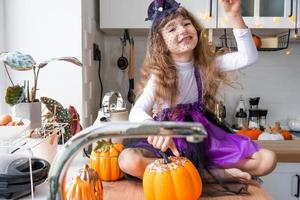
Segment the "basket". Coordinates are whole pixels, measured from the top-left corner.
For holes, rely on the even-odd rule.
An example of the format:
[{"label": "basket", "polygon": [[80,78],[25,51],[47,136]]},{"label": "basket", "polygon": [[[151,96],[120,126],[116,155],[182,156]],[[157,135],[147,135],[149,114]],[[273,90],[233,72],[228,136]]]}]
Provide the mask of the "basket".
[{"label": "basket", "polygon": [[[277,34],[276,36],[266,37],[262,37],[261,39],[262,43],[262,47],[261,48],[257,48],[258,51],[276,51],[280,50],[287,49],[289,45],[290,32],[290,28],[288,31],[281,33]],[[225,47],[232,51],[236,51],[237,50],[237,46],[236,41],[233,35],[227,33],[226,29],[224,29],[224,33],[220,38],[219,37],[221,46],[217,48],[223,48]]]}]

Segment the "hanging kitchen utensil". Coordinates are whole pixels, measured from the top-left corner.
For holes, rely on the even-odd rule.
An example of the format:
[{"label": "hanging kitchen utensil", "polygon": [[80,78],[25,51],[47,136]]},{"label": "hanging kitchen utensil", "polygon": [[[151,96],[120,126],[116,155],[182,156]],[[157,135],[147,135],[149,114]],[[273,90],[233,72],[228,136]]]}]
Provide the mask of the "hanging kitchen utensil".
[{"label": "hanging kitchen utensil", "polygon": [[127,58],[123,56],[124,54],[124,50],[126,46],[126,40],[130,41],[128,40],[130,40],[129,37],[129,33],[127,29],[125,29],[124,32],[123,38],[120,38],[122,45],[122,53],[121,58],[120,56],[117,62],[118,68],[122,70],[123,72],[128,66],[128,62]]},{"label": "hanging kitchen utensil", "polygon": [[134,86],[134,41],[132,37],[129,44],[130,44],[129,65],[128,72],[129,85],[129,88],[127,98],[129,103],[134,104],[135,100]]}]

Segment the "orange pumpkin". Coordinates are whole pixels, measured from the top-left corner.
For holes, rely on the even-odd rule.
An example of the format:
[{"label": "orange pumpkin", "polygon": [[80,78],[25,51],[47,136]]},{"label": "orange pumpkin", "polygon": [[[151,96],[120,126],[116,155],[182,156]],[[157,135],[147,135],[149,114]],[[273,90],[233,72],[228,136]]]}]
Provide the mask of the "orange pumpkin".
[{"label": "orange pumpkin", "polygon": [[242,129],[237,132],[238,135],[241,135],[246,136],[253,140],[257,140],[260,134],[261,134],[261,130],[257,128],[258,129]]},{"label": "orange pumpkin", "polygon": [[261,38],[258,36],[253,34],[252,37],[253,40],[255,44],[256,48],[261,48],[262,44]]},{"label": "orange pumpkin", "polygon": [[75,177],[68,185],[64,196],[64,199],[69,200],[102,200],[103,198],[103,188],[101,180],[100,180],[96,171],[88,167],[88,165],[85,165],[83,169],[81,170],[80,174]]},{"label": "orange pumpkin", "polygon": [[119,155],[123,149],[123,145],[119,143],[115,144],[114,144],[110,141],[106,141],[102,140],[97,142],[97,146],[96,147],[92,152],[90,159],[89,164],[90,167],[96,170],[99,176],[102,181],[114,181],[119,179],[123,177],[123,173],[120,169],[118,163],[118,159]]},{"label": "orange pumpkin", "polygon": [[275,122],[275,124],[274,128],[271,129],[272,132],[275,132],[281,134],[284,138],[286,140],[292,140],[292,136],[290,132],[287,130],[282,129],[280,123],[281,122]]},{"label": "orange pumpkin", "polygon": [[284,138],[286,140],[292,140],[292,136],[288,130],[281,130],[280,133]]},{"label": "orange pumpkin", "polygon": [[146,167],[143,178],[143,187],[144,195],[146,200],[167,200],[165,199],[176,200],[182,199],[191,200],[197,200],[200,196],[202,192],[202,182],[199,174],[197,170],[194,166],[191,161],[186,158],[182,157],[169,157],[168,162],[164,162],[164,159],[157,159],[151,164]]}]

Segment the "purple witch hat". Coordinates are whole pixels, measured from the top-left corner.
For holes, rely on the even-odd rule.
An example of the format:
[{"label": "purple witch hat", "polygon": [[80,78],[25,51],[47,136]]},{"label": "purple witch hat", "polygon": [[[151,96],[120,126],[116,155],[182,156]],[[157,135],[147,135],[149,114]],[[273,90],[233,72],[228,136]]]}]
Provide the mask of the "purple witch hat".
[{"label": "purple witch hat", "polygon": [[148,10],[148,17],[144,20],[151,20],[153,23],[153,25],[157,25],[164,18],[169,15],[174,11],[180,6],[180,3],[179,3],[174,0],[155,0],[149,5]]}]

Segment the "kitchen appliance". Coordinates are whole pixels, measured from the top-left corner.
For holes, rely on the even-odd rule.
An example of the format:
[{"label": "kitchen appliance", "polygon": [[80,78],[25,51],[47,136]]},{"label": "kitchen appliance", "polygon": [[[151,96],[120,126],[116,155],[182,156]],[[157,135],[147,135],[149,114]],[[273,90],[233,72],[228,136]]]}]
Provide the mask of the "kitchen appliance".
[{"label": "kitchen appliance", "polygon": [[[97,119],[94,123],[95,126],[104,122],[113,122],[124,121],[128,121],[128,111],[124,105],[124,101],[121,94],[117,92],[112,91],[105,94],[102,103],[102,108],[99,110]],[[113,137],[112,142],[117,143],[121,143],[124,141],[121,139],[114,138]]]},{"label": "kitchen appliance", "polygon": [[249,113],[248,126],[250,129],[253,128],[260,128],[259,121],[259,110],[257,109],[249,109]]},{"label": "kitchen appliance", "polygon": [[32,176],[33,186],[39,185],[45,181],[47,177],[50,168],[50,164],[46,161],[42,159],[31,158],[31,168],[30,165],[29,158],[23,155],[13,154],[0,154],[1,161],[0,164],[0,199],[17,199],[27,195],[31,193],[30,167],[32,170]]},{"label": "kitchen appliance", "polygon": [[264,109],[259,109],[259,121],[260,129],[263,130],[267,127],[267,116],[268,110]]},{"label": "kitchen appliance", "polygon": [[258,105],[260,100],[260,97],[254,97],[256,98],[251,98],[249,99],[250,109],[258,109]]},{"label": "kitchen appliance", "polygon": [[99,111],[98,114],[98,118],[100,122],[115,121],[127,121],[128,119],[128,111],[124,105],[124,101],[121,94],[118,92],[117,92],[112,91],[105,94],[102,103],[102,107]]}]

